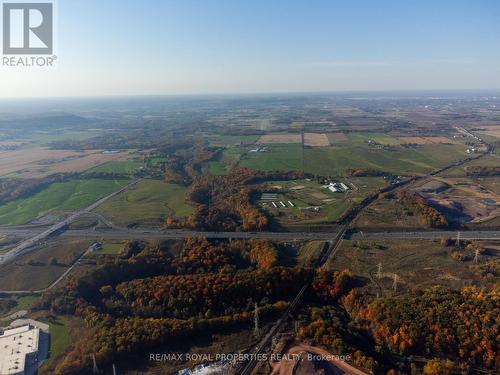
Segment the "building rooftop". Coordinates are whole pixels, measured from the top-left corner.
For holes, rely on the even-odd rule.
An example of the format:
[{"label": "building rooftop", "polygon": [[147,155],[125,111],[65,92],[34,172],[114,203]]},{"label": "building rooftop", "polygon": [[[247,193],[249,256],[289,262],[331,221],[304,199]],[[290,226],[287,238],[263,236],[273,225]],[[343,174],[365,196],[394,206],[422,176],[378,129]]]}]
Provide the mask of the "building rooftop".
[{"label": "building rooftop", "polygon": [[25,374],[25,367],[33,359],[30,359],[30,355],[36,356],[38,350],[40,334],[40,329],[32,326],[33,325],[27,325],[5,330],[0,336],[0,375],[8,375]]}]

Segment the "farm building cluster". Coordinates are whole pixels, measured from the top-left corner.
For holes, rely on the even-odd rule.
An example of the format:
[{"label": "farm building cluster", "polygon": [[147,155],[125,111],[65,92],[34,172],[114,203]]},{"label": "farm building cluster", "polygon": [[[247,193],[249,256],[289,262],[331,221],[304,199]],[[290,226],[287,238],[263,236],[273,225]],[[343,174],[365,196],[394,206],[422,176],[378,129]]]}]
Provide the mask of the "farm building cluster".
[{"label": "farm building cluster", "polygon": [[278,207],[285,208],[289,208],[287,207],[294,208],[295,204],[289,200],[285,202],[281,200],[279,200],[278,195],[277,193],[263,193],[261,197],[261,200],[265,201],[270,202],[273,207],[276,208],[280,208]]}]

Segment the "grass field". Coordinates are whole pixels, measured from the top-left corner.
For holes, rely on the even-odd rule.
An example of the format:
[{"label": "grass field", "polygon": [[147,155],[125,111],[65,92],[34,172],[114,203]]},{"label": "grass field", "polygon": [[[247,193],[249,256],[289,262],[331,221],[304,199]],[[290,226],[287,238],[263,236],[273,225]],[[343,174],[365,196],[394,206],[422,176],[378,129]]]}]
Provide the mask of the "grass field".
[{"label": "grass field", "polygon": [[[66,240],[56,239],[43,246],[38,250],[18,257],[15,262],[10,263],[0,266],[0,289],[5,290],[28,290],[33,291],[42,289],[48,286],[60,276],[75,260],[79,256],[86,251],[93,241],[84,239],[78,240]],[[52,257],[57,261],[55,264],[51,263]]]},{"label": "grass field", "polygon": [[[461,145],[422,145],[416,148],[404,148],[397,146],[389,150],[370,147],[364,140],[373,139],[385,144],[395,144],[398,139],[385,135],[367,133],[375,136],[371,137],[358,134],[350,134],[352,141],[344,146],[328,147],[307,147],[303,150],[300,144],[275,144],[269,147],[269,152],[243,153],[238,165],[244,167],[267,171],[272,170],[302,170],[319,175],[330,175],[343,176],[348,168],[373,168],[397,175],[420,175],[466,157],[465,147]],[[212,167],[215,173],[222,171],[222,166],[218,165]]]},{"label": "grass field", "polygon": [[40,370],[43,373],[45,369],[51,365],[55,358],[62,354],[68,348],[71,343],[71,338],[69,328],[69,322],[68,318],[64,317],[58,316],[56,320],[49,322],[50,344],[50,352],[49,357],[43,364]]},{"label": "grass field", "polygon": [[121,225],[127,225],[137,223],[161,223],[167,215],[172,214],[178,217],[188,216],[193,208],[186,203],[186,199],[187,189],[179,185],[169,184],[159,180],[143,180],[127,191],[106,202],[95,210],[100,213],[116,224]]},{"label": "grass field", "polygon": [[229,172],[228,168],[223,162],[219,161],[210,161],[208,165],[208,167],[210,174],[215,175],[224,175],[228,173]]},{"label": "grass field", "polygon": [[372,140],[379,144],[386,145],[390,145],[395,146],[400,145],[400,141],[396,138],[386,134],[382,133],[362,132],[364,133],[348,133],[347,136],[349,143],[354,144],[358,144],[367,142],[368,140]]},{"label": "grass field", "polygon": [[500,166],[500,156],[490,154],[483,157],[477,160],[474,160],[465,164],[461,166],[452,168],[448,170],[441,174],[442,176],[449,177],[461,177],[466,176],[466,168],[470,166],[494,167]]},{"label": "grass field", "polygon": [[362,211],[355,222],[355,226],[359,228],[366,228],[382,230],[388,230],[396,226],[401,229],[413,229],[425,227],[425,225],[420,221],[416,210],[412,207],[401,204],[395,199],[391,199],[381,198],[373,204]]},{"label": "grass field", "polygon": [[98,254],[114,255],[118,254],[122,250],[124,246],[124,242],[118,242],[104,241],[102,244],[102,249],[96,252]]},{"label": "grass field", "polygon": [[128,180],[113,180],[89,179],[87,180],[75,180],[59,183],[55,183],[31,197],[14,201],[0,207],[0,224],[16,225],[28,222],[34,219],[45,215],[51,212],[57,212],[74,211],[88,206],[103,197],[119,189],[127,184]]},{"label": "grass field", "polygon": [[29,310],[36,299],[38,297],[36,297],[32,295],[25,295],[23,296],[11,296],[3,298],[4,297],[0,298],[0,300],[5,299],[7,300],[11,300],[15,302],[15,306],[7,310],[1,312],[0,317],[0,318],[21,310]]},{"label": "grass field", "polygon": [[242,156],[238,165],[244,167],[267,171],[272,170],[300,170],[302,167],[302,146],[299,144],[274,144],[269,147],[269,151],[265,152],[246,153]]},{"label": "grass field", "polygon": [[125,174],[132,175],[136,172],[139,171],[142,166],[142,162],[135,160],[129,160],[125,161],[114,161],[103,164],[93,168],[88,171],[88,173],[108,173]]},{"label": "grass field", "polygon": [[423,174],[439,167],[461,159],[465,157],[465,151],[463,147],[459,145],[425,145],[414,149],[404,149],[398,148],[394,150],[385,150],[373,149],[366,146],[337,147],[325,148],[315,148],[305,149],[305,170],[312,173],[323,175],[344,175],[346,170],[350,168],[372,168],[382,170],[386,172],[398,175],[408,175]]},{"label": "grass field", "polygon": [[324,241],[312,241],[306,243],[300,247],[297,259],[299,265],[305,267],[309,267],[313,266],[315,261],[319,258],[324,245]]},{"label": "grass field", "polygon": [[[330,269],[338,270],[349,269],[353,274],[363,277],[367,283],[367,287],[375,292],[380,291],[384,294],[393,293],[393,275],[398,274],[398,292],[408,291],[413,288],[422,288],[440,285],[457,288],[472,284],[477,285],[485,285],[489,283],[488,279],[483,278],[476,268],[474,263],[455,260],[451,255],[452,248],[443,247],[439,241],[421,240],[413,241],[391,240],[344,241],[334,258],[330,259],[326,266]],[[379,262],[382,266],[381,278],[376,277]],[[496,256],[492,255],[481,261],[484,262],[490,261]]]},{"label": "grass field", "polygon": [[259,135],[214,135],[209,138],[210,143],[214,145],[223,146],[239,144],[240,142],[247,143],[255,143],[259,137]]},{"label": "grass field", "polygon": [[31,140],[33,144],[38,145],[45,146],[50,145],[51,142],[62,141],[80,141],[92,138],[97,136],[103,134],[103,131],[99,130],[75,131],[69,130],[65,130],[60,132],[54,133],[56,132],[38,133],[33,136]]}]

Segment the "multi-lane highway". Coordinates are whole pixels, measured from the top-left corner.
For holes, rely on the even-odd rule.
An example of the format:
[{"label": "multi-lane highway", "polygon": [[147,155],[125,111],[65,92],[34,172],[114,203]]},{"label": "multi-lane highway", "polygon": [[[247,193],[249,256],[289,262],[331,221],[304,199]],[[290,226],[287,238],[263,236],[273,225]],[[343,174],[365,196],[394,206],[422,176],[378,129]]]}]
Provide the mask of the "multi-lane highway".
[{"label": "multi-lane highway", "polygon": [[[97,201],[91,205],[73,214],[39,233],[39,229],[23,229],[27,231],[25,238],[28,238],[22,241],[9,251],[1,255],[0,256],[0,265],[12,261],[17,257],[30,251],[36,248],[36,245],[50,236],[63,229],[86,213],[90,212],[106,201],[123,192],[135,184],[140,180],[136,180],[120,189]],[[9,232],[9,228],[0,229],[0,235],[12,235],[12,231]]]},{"label": "multi-lane highway", "polygon": [[[67,238],[110,239],[118,240],[147,239],[180,239],[190,237],[199,237],[219,239],[266,239],[280,241],[307,240],[331,240],[336,237],[338,231],[324,232],[212,232],[188,230],[159,230],[149,229],[145,230],[121,228],[114,226],[113,228],[97,230],[89,229],[61,231],[60,238]],[[348,239],[360,240],[367,239],[389,239],[428,240],[448,238],[456,238],[459,232],[462,240],[500,240],[500,231],[478,231],[405,231],[383,232],[357,232],[347,236]],[[35,234],[37,229],[23,228],[0,228],[0,235],[5,235],[22,238],[30,238],[30,242],[42,235]],[[47,229],[42,234],[48,233]]]}]

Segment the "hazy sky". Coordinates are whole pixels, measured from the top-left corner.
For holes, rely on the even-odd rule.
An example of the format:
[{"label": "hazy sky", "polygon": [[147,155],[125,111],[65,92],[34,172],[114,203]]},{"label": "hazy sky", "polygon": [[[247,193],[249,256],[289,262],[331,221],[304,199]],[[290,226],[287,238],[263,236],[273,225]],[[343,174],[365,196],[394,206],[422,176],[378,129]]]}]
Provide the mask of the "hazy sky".
[{"label": "hazy sky", "polygon": [[52,70],[30,70],[0,67],[0,97],[214,93],[223,93],[417,89],[500,89],[500,0],[300,0],[59,0],[58,67]]}]

